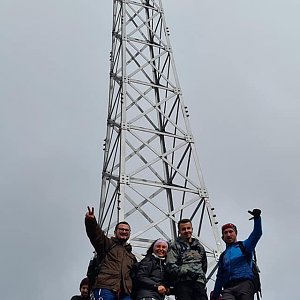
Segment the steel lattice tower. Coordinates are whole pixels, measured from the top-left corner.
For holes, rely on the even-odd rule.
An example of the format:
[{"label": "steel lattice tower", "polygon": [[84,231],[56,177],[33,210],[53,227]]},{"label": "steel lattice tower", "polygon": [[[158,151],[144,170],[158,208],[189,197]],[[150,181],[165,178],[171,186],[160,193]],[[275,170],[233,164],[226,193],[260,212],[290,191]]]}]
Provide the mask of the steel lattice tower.
[{"label": "steel lattice tower", "polygon": [[188,119],[188,112],[182,98],[182,94],[176,70],[161,0],[113,0],[113,11],[112,46],[110,62],[110,80],[106,138],[104,144],[104,155],[99,216],[99,222],[108,234],[113,234],[114,227],[117,222],[124,219],[130,223],[132,228],[131,241],[136,254],[145,253],[150,242],[160,237],[170,240],[177,236],[177,222],[182,218],[189,218],[193,221],[194,235],[200,239],[206,249],[209,262],[209,272],[213,273],[217,257],[221,250],[221,246],[214,210],[211,206],[199,165],[193,137]]}]

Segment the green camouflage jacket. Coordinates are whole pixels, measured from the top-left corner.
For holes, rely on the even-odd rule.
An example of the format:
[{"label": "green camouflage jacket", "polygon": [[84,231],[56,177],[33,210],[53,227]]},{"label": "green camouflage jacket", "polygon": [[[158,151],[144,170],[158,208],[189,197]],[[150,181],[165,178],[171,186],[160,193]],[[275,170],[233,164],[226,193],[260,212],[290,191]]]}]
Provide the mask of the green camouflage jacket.
[{"label": "green camouflage jacket", "polygon": [[167,273],[175,285],[177,282],[182,281],[191,280],[206,284],[207,261],[206,253],[204,248],[198,240],[193,238],[191,243],[188,243],[179,237],[175,242],[171,244],[170,249],[168,253],[166,263],[167,263],[166,268]]}]

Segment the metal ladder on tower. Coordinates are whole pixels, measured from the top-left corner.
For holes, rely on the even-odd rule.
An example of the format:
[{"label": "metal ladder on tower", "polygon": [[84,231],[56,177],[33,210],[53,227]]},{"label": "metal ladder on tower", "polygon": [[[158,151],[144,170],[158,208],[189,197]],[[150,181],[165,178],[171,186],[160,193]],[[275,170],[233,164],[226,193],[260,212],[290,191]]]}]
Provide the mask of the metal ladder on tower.
[{"label": "metal ladder on tower", "polygon": [[211,206],[201,171],[188,118],[189,114],[183,100],[169,37],[169,30],[166,23],[161,0],[143,0],[137,1],[113,0],[112,48],[110,55],[110,77],[106,135],[104,143],[104,154],[100,203],[98,221],[108,234],[112,236],[115,224],[119,221],[125,220],[132,226],[131,242],[137,255],[144,253],[152,241],[160,237],[169,240],[177,238],[177,222],[184,217],[192,220],[195,235],[206,248],[208,260],[208,278],[214,273],[218,257],[222,249],[214,210]]}]

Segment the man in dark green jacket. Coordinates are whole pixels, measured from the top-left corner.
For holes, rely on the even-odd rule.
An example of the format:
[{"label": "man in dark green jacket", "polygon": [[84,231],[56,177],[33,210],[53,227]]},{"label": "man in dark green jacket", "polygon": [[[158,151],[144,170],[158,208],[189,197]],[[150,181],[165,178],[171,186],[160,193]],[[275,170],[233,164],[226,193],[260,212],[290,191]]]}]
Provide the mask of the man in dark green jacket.
[{"label": "man in dark green jacket", "polygon": [[136,260],[135,256],[132,252],[132,247],[127,242],[130,236],[130,225],[124,221],[117,224],[114,232],[115,236],[110,238],[106,236],[103,230],[98,225],[94,213],[94,208],[90,209],[88,206],[88,211],[85,216],[85,221],[86,231],[91,243],[98,254],[102,253],[106,254],[101,262],[99,274],[97,276],[92,288],[95,300],[131,300],[132,282],[130,275],[130,271]]},{"label": "man in dark green jacket", "polygon": [[167,256],[167,264],[166,268],[167,272],[174,282],[175,294],[177,300],[207,300],[206,287],[206,282],[207,260],[205,249],[198,240],[192,237],[193,229],[191,220],[187,219],[183,219],[178,222],[178,229],[179,237],[172,243]]}]

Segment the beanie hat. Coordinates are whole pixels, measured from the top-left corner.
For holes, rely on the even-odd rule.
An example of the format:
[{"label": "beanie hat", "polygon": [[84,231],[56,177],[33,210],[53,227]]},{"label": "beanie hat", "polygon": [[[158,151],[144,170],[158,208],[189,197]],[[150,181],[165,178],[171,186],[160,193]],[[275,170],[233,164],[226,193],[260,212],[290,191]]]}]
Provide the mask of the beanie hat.
[{"label": "beanie hat", "polygon": [[80,284],[80,289],[81,289],[83,285],[89,285],[89,280],[87,277],[83,279]]},{"label": "beanie hat", "polygon": [[237,235],[237,228],[234,224],[230,223],[228,223],[222,226],[222,233],[223,235],[224,230],[230,228],[234,230]]}]

